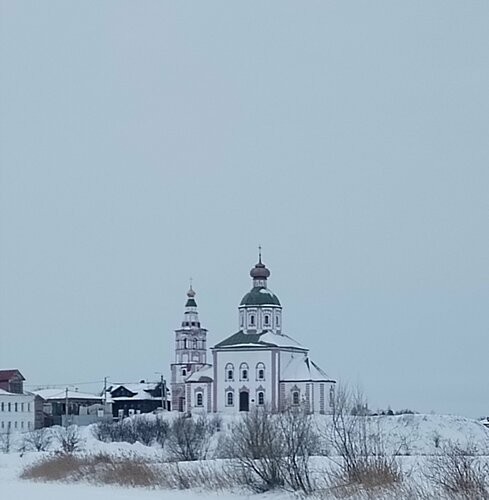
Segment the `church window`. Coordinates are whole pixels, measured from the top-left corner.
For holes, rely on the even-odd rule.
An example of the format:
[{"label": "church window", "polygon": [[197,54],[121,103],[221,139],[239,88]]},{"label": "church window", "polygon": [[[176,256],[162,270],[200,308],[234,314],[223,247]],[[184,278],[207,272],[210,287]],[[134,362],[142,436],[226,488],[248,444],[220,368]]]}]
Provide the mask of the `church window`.
[{"label": "church window", "polygon": [[276,316],[276,327],[279,328],[280,326],[280,316],[278,313]]},{"label": "church window", "polygon": [[250,315],[250,325],[253,326],[255,325],[255,317],[252,313],[252,315]]},{"label": "church window", "polygon": [[193,341],[193,349],[197,349],[197,341],[195,338]]},{"label": "church window", "polygon": [[265,367],[263,363],[258,363],[256,367],[256,376],[257,380],[265,380]]},{"label": "church window", "polygon": [[248,380],[248,366],[246,363],[242,363],[240,366],[240,380]]},{"label": "church window", "polygon": [[264,317],[264,320],[265,326],[270,326],[269,322],[270,318],[268,314],[267,313]]},{"label": "church window", "polygon": [[196,396],[196,406],[201,407],[203,406],[203,394],[200,392],[198,392]]},{"label": "church window", "polygon": [[187,375],[187,371],[184,367],[181,371],[183,377],[185,377]]},{"label": "church window", "polygon": [[229,406],[233,406],[234,402],[234,397],[233,392],[229,391],[226,395],[226,405]]},{"label": "church window", "polygon": [[234,368],[232,364],[230,363],[229,362],[226,366],[225,370],[226,374],[226,380],[228,381],[232,381],[234,378]]},{"label": "church window", "polygon": [[258,405],[262,406],[263,404],[264,406],[264,393],[265,392],[262,391],[258,392]]},{"label": "church window", "polygon": [[295,405],[299,405],[300,403],[300,396],[299,391],[293,391],[292,394],[292,404]]},{"label": "church window", "polygon": [[184,339],[183,342],[183,349],[187,349],[187,339]]}]

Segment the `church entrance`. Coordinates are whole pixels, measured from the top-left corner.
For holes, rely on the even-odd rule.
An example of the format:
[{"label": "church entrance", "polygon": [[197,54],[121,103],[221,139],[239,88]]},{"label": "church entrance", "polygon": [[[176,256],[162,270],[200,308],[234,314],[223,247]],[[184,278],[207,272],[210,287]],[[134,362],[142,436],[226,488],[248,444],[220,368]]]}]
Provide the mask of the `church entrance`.
[{"label": "church entrance", "polygon": [[241,391],[239,395],[239,411],[249,411],[249,393],[246,391]]}]

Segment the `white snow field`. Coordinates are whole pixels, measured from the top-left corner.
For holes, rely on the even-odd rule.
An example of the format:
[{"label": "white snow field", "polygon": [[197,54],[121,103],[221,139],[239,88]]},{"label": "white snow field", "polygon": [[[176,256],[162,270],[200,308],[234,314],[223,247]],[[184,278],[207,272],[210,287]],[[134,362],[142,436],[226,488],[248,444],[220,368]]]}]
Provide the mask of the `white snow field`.
[{"label": "white snow field", "polygon": [[[230,500],[259,499],[276,500],[292,500],[295,496],[282,491],[263,494],[253,494],[245,492],[213,492],[206,489],[198,490],[168,490],[106,486],[80,483],[42,483],[20,479],[19,476],[24,468],[48,453],[29,452],[22,454],[13,450],[11,453],[0,453],[0,500],[29,500],[33,498],[40,500],[83,500],[89,499],[94,500],[155,500],[202,500],[213,499]],[[410,414],[398,416],[371,417],[371,425],[380,430],[385,442],[386,452],[398,452],[400,464],[414,476],[419,476],[424,456],[436,454],[445,442],[456,443],[463,447],[470,445],[475,446],[480,455],[489,455],[489,430],[479,422],[458,416],[450,416]],[[94,438],[90,427],[80,428],[83,439],[82,453],[104,453],[118,455],[130,453],[148,459],[162,460],[163,455],[162,450],[158,446],[150,447],[137,443],[132,445],[127,443],[103,443]],[[319,457],[313,461],[315,470],[325,471],[329,458]],[[224,418],[221,433],[229,432],[233,420]],[[327,423],[328,417],[316,417],[319,428]],[[22,437],[16,436],[11,449],[17,450]]]}]

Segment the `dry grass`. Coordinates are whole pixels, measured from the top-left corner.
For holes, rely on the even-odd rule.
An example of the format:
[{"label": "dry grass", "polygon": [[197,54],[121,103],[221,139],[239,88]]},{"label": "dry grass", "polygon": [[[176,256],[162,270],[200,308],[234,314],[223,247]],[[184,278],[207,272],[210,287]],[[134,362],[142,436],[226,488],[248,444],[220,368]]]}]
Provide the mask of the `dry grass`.
[{"label": "dry grass", "polygon": [[107,454],[87,455],[73,455],[63,454],[45,458],[27,467],[21,475],[22,479],[41,481],[84,482],[100,485],[116,485],[128,487],[138,487],[172,489],[191,489],[229,490],[238,485],[239,478],[229,469],[218,467],[212,467],[202,462],[184,463],[186,464],[157,462],[133,456],[115,457]]}]

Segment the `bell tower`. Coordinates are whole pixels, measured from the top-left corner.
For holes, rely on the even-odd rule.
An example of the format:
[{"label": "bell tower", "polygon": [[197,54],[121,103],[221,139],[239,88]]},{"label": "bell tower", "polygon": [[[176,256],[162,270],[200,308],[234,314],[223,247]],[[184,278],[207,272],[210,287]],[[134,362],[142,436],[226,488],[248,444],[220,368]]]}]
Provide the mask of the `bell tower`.
[{"label": "bell tower", "polygon": [[171,365],[172,410],[184,411],[186,406],[185,379],[198,370],[206,364],[207,350],[206,342],[207,330],[201,327],[199,319],[195,297],[196,293],[193,289],[191,284],[187,294],[183,320],[179,329],[175,330],[175,356],[174,361]]}]

